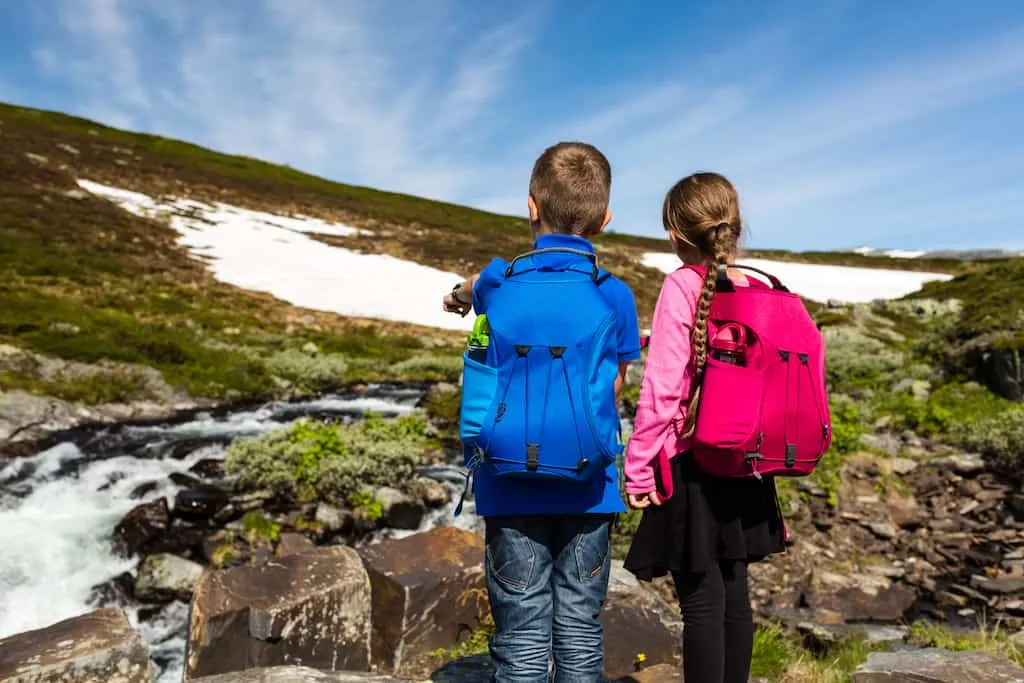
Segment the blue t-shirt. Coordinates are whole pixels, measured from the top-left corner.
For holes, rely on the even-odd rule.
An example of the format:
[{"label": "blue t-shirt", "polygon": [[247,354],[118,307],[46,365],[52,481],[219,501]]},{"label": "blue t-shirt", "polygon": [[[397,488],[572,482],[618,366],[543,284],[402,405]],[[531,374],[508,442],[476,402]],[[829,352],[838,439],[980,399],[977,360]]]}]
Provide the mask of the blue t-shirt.
[{"label": "blue t-shirt", "polygon": [[[616,513],[627,510],[620,493],[618,463],[611,463],[604,475],[584,484],[575,484],[552,481],[503,480],[493,477],[486,468],[478,468],[474,475],[474,492],[477,514],[484,516],[542,514]],[[626,284],[612,275],[599,282],[599,290],[615,311],[616,319],[619,362],[623,363],[640,359],[639,325],[633,294]],[[482,272],[473,289],[473,304],[476,315],[486,314],[490,294],[503,284],[507,261],[495,258]],[[548,268],[561,269],[578,266],[589,273],[590,261],[582,255],[557,252],[530,256],[533,266],[540,269]],[[538,237],[534,245],[535,249],[558,247],[594,252],[594,247],[587,239],[573,235],[549,234]]]}]

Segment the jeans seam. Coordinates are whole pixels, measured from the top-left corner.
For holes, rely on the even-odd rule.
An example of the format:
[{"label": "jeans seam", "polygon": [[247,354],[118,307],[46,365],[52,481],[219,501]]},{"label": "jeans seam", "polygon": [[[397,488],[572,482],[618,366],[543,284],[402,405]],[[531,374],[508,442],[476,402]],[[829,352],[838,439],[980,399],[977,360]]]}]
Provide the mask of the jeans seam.
[{"label": "jeans seam", "polygon": [[581,582],[588,582],[600,577],[603,571],[608,558],[609,551],[607,547],[600,552],[600,560],[594,569],[584,569],[583,562],[580,551],[587,538],[585,534],[581,533],[577,538],[574,549],[574,553],[578,572],[578,577]]},{"label": "jeans seam", "polygon": [[490,547],[486,548],[486,557],[492,576],[499,582],[508,588],[517,591],[523,591],[529,586],[533,576],[536,562],[536,551],[530,544],[524,544],[528,548],[530,553],[529,566],[525,581],[521,582],[512,580],[502,575],[498,570],[495,565]]}]

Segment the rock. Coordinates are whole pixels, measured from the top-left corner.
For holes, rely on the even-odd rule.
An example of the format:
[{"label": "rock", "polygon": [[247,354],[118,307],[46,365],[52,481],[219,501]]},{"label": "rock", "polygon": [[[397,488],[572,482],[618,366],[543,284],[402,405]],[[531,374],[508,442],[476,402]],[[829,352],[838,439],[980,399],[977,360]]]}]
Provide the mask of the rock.
[{"label": "rock", "polygon": [[909,633],[909,629],[905,627],[881,626],[866,624],[821,624],[813,622],[800,622],[797,626],[797,631],[804,636],[805,643],[810,645],[815,651],[825,651],[828,647],[851,638],[858,638],[873,644],[900,644],[905,641]]},{"label": "rock", "polygon": [[225,478],[224,460],[212,458],[207,458],[199,461],[189,468],[189,472],[195,474],[204,479],[212,479],[217,480]]},{"label": "rock", "polygon": [[926,514],[913,496],[905,496],[891,491],[886,497],[886,505],[893,523],[900,528],[907,530],[912,530],[921,526],[926,518]]},{"label": "rock", "polygon": [[186,678],[232,672],[252,667],[297,663],[319,669],[368,671],[370,662],[371,593],[367,574],[356,551],[346,546],[330,546],[280,558],[258,566],[244,566],[204,573],[193,594],[186,654]]},{"label": "rock", "polygon": [[969,453],[963,453],[935,458],[930,462],[939,467],[951,470],[959,475],[966,476],[980,473],[985,469],[986,465],[984,460],[981,455]]},{"label": "rock", "polygon": [[111,606],[124,607],[130,604],[134,599],[134,578],[130,572],[125,572],[103,583],[92,587],[88,604],[95,606]]},{"label": "rock", "polygon": [[902,448],[902,443],[898,437],[890,433],[876,434],[865,433],[860,435],[860,442],[863,447],[870,450],[881,452],[891,457],[897,456]]},{"label": "rock", "polygon": [[297,666],[280,666],[276,667],[260,667],[195,679],[188,683],[384,683],[413,683],[407,679],[361,672],[331,672]]},{"label": "rock", "polygon": [[952,652],[935,648],[904,650],[893,652],[871,652],[864,663],[854,673],[853,683],[1024,683],[1024,670],[1001,657],[979,651]]},{"label": "rock", "polygon": [[188,601],[205,568],[198,564],[171,554],[148,555],[140,565],[134,588],[134,594],[140,601],[161,603],[176,600]]},{"label": "rock", "polygon": [[161,497],[151,502],[142,504],[132,509],[116,526],[113,534],[114,546],[115,551],[122,556],[127,557],[143,553],[158,542],[170,527],[170,514],[165,497]]},{"label": "rock", "polygon": [[896,537],[898,531],[893,524],[886,522],[874,522],[866,524],[866,526],[876,537],[886,540],[890,540]]},{"label": "rock", "polygon": [[146,482],[137,486],[130,492],[129,497],[134,500],[142,499],[150,493],[156,490],[158,486],[158,482]]},{"label": "rock", "polygon": [[483,567],[484,553],[483,537],[471,532],[451,527],[442,527],[429,531],[366,546],[360,552],[372,585],[373,603],[372,663],[379,671],[422,674],[429,671],[431,663],[430,653],[438,648],[452,648],[465,635],[482,628],[489,614]]},{"label": "rock", "polygon": [[899,583],[895,583],[886,577],[863,574],[842,575],[824,570],[814,569],[808,586],[803,593],[803,600],[811,609],[828,611],[840,614],[846,620],[892,622],[899,621],[916,600],[916,592],[912,587]]},{"label": "rock", "polygon": [[976,368],[978,378],[995,393],[1011,401],[1024,401],[1024,350],[1021,346],[1000,348],[988,345],[974,349],[967,354],[968,363]]},{"label": "rock", "polygon": [[440,482],[431,479],[421,478],[418,483],[421,491],[421,496],[424,503],[429,509],[435,509],[444,506],[450,502],[451,496],[448,488]]},{"label": "rock", "polygon": [[411,496],[394,488],[386,487],[380,487],[372,491],[371,496],[381,504],[383,523],[392,528],[407,530],[415,530],[419,528],[426,510],[423,502],[416,500]]},{"label": "rock", "polygon": [[225,491],[212,487],[203,485],[195,488],[190,488],[178,491],[175,496],[174,507],[174,513],[177,518],[195,522],[204,522],[212,519],[224,508],[228,505],[229,495]]},{"label": "rock", "polygon": [[309,538],[299,533],[288,532],[280,534],[275,553],[278,557],[305,553],[315,550],[316,546]]},{"label": "rock", "polygon": [[0,640],[0,683],[56,683],[66,681],[70,683],[150,683],[155,680],[155,672],[151,663],[148,649],[142,636],[132,629],[123,611],[117,608],[105,608],[58,622],[47,627],[18,634]]},{"label": "rock", "polygon": [[[235,493],[230,495],[227,502],[214,516],[213,521],[222,524],[239,518],[249,512],[261,510],[265,504],[272,500],[274,496],[271,491],[262,490]],[[219,489],[211,486],[206,490],[215,491]]]},{"label": "rock", "polygon": [[351,512],[325,503],[321,503],[317,505],[314,519],[323,526],[324,530],[333,533],[346,531],[352,527],[354,520]]},{"label": "rock", "polygon": [[679,667],[667,664],[658,664],[660,665],[646,666],[639,671],[631,674],[623,679],[623,683],[684,683],[683,672]]},{"label": "rock", "polygon": [[889,468],[892,473],[902,476],[909,474],[918,468],[919,464],[918,462],[912,459],[903,457],[892,458],[889,464]]},{"label": "rock", "polygon": [[652,591],[646,590],[617,563],[612,563],[608,595],[600,617],[604,630],[605,656],[605,676],[610,679],[617,679],[632,674],[638,654],[644,654],[646,666],[657,667],[662,664],[671,669],[677,669],[682,664],[682,622],[678,613],[663,599]]},{"label": "rock", "polygon": [[981,575],[976,575],[971,577],[971,584],[973,587],[988,593],[1005,594],[1019,593],[1024,592],[1024,577],[1003,575],[994,577],[989,577]]},{"label": "rock", "polygon": [[193,475],[179,472],[173,472],[167,477],[175,486],[190,488],[203,485],[199,478]]}]

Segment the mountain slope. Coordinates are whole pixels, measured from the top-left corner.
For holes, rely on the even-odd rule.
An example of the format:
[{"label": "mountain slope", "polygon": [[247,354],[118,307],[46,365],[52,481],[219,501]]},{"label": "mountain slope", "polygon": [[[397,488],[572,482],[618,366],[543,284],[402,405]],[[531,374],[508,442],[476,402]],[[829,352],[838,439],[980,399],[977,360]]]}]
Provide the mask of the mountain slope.
[{"label": "mountain slope", "polygon": [[[493,256],[511,256],[530,247],[526,220],[411,196],[342,184],[248,157],[227,155],[176,140],[123,131],[68,115],[0,104],[0,341],[49,357],[87,363],[114,362],[113,369],[131,376],[133,367],[155,367],[172,387],[195,396],[265,396],[342,381],[352,382],[394,377],[453,377],[458,364],[432,357],[429,348],[455,349],[460,333],[406,324],[355,318],[293,306],[270,295],[227,285],[213,277],[206,263],[187,250],[165,216],[135,215],[81,190],[81,179],[165,199],[181,198],[289,216],[304,215],[360,229],[352,234],[309,234],[314,240],[360,252],[386,254],[462,276],[481,269]],[[46,394],[85,396],[93,401],[126,400],[147,393],[141,381],[118,382],[121,392],[97,390],[104,380],[47,371],[38,357],[0,353],[0,389],[20,388]],[[667,241],[609,232],[595,241],[603,265],[622,277],[634,290],[643,325],[649,320],[664,274],[643,264],[644,254],[669,252]],[[855,254],[750,251],[751,256],[789,261],[970,273],[980,266],[970,261],[899,260]]]}]

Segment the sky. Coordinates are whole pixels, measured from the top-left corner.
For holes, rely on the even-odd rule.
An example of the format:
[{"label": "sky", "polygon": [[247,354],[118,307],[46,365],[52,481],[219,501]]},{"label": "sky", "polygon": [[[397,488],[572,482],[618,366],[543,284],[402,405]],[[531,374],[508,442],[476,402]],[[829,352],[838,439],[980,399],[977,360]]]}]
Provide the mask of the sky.
[{"label": "sky", "polygon": [[667,189],[682,176],[701,169],[722,172],[739,188],[749,247],[803,250],[870,246],[901,249],[1024,248],[1024,2],[1017,0],[884,2],[872,0],[789,0],[779,3],[731,0],[714,3],[526,0],[514,3],[483,3],[470,0],[218,0],[1,0],[0,10],[0,100],[80,115],[112,125],[185,139],[223,151],[258,156],[345,182],[425,196],[523,216],[532,162],[545,147],[562,139],[591,141],[608,156],[613,169],[611,230],[662,237],[661,204]]}]

